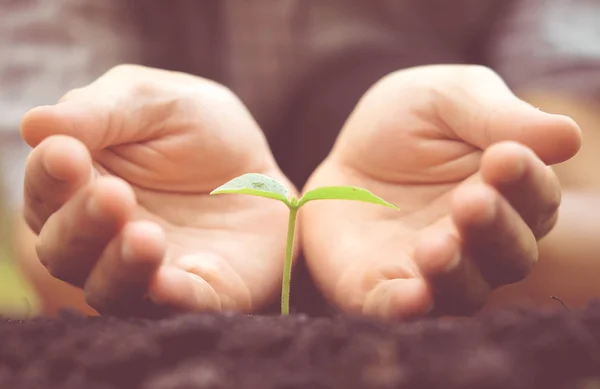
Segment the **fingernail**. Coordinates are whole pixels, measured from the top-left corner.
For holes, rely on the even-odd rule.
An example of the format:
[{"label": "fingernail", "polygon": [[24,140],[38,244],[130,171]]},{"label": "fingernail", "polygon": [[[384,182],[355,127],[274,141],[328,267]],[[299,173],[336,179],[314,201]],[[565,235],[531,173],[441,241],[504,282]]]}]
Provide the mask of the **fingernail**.
[{"label": "fingernail", "polygon": [[102,211],[99,206],[97,201],[95,200],[93,196],[87,200],[86,209],[87,212],[89,216],[90,216],[94,219],[100,219],[103,215],[102,216]]},{"label": "fingernail", "polygon": [[446,266],[444,269],[445,272],[450,272],[452,271],[459,265],[461,257],[460,253],[456,252],[458,253],[455,253],[451,260]]},{"label": "fingernail", "polygon": [[43,165],[44,169],[49,177],[54,180],[59,182],[64,181],[68,178],[66,177],[65,177],[57,173],[57,172],[48,161],[48,158],[44,158],[43,161]]}]

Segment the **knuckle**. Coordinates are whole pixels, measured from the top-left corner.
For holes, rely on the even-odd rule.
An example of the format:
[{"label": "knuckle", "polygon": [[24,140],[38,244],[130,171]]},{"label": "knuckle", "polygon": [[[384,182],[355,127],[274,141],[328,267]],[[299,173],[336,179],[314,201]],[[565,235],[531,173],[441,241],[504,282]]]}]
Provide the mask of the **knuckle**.
[{"label": "knuckle", "polygon": [[145,78],[141,78],[133,81],[128,88],[127,93],[130,98],[143,98],[152,97],[160,94],[161,90],[159,85],[156,80]]},{"label": "knuckle", "polygon": [[131,64],[122,64],[114,67],[109,70],[95,82],[110,87],[110,92],[114,99],[121,101],[125,99],[137,98],[156,95],[159,90],[158,86],[160,78],[156,73],[164,72],[157,69],[148,68],[144,66]]}]

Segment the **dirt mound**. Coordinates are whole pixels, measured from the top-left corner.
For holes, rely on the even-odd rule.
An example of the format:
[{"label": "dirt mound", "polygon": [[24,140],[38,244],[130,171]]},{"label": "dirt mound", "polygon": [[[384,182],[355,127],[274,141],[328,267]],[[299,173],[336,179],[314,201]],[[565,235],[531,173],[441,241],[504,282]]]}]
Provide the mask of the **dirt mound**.
[{"label": "dirt mound", "polygon": [[562,308],[551,310],[515,310],[497,311],[478,318],[462,319],[427,319],[394,324],[385,324],[350,317],[315,318],[299,315],[286,317],[227,314],[202,314],[184,315],[160,320],[120,319],[108,317],[85,318],[70,314],[56,320],[38,319],[24,321],[0,320],[0,388],[23,389],[112,389],[116,388],[173,389],[196,388],[229,389],[258,388],[262,389],[337,388],[343,389],[432,388],[454,389],[537,388],[600,388],[600,303],[594,303],[582,312],[569,312]]}]

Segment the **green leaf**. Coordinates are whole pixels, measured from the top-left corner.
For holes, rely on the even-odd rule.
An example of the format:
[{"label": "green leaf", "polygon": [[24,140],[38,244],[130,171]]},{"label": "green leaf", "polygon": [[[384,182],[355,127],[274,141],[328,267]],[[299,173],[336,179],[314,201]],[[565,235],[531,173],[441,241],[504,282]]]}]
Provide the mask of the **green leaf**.
[{"label": "green leaf", "polygon": [[237,177],[222,185],[211,192],[210,194],[245,194],[274,199],[282,201],[287,204],[289,204],[288,191],[284,185],[278,181],[265,175],[256,173],[249,173]]},{"label": "green leaf", "polygon": [[333,200],[352,200],[381,205],[392,208],[397,209],[396,206],[375,195],[366,189],[350,186],[331,186],[327,187],[322,187],[314,189],[304,194],[304,195],[299,202],[300,207],[309,201],[318,200],[324,200],[328,199]]}]

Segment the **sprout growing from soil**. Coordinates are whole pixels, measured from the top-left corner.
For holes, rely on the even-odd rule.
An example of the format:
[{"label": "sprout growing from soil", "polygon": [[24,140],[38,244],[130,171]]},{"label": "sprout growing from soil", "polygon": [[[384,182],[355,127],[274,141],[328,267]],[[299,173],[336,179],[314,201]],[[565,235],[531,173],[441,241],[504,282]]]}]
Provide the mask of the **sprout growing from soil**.
[{"label": "sprout growing from soil", "polygon": [[289,302],[294,238],[297,215],[300,208],[309,201],[320,200],[351,200],[375,204],[397,209],[397,207],[365,189],[351,186],[330,186],[317,188],[307,192],[299,199],[290,196],[287,188],[280,182],[265,175],[254,173],[248,173],[235,178],[214,190],[209,194],[245,194],[278,200],[284,203],[290,211],[289,215],[286,250],[282,285],[281,302],[281,315],[289,315]]}]

